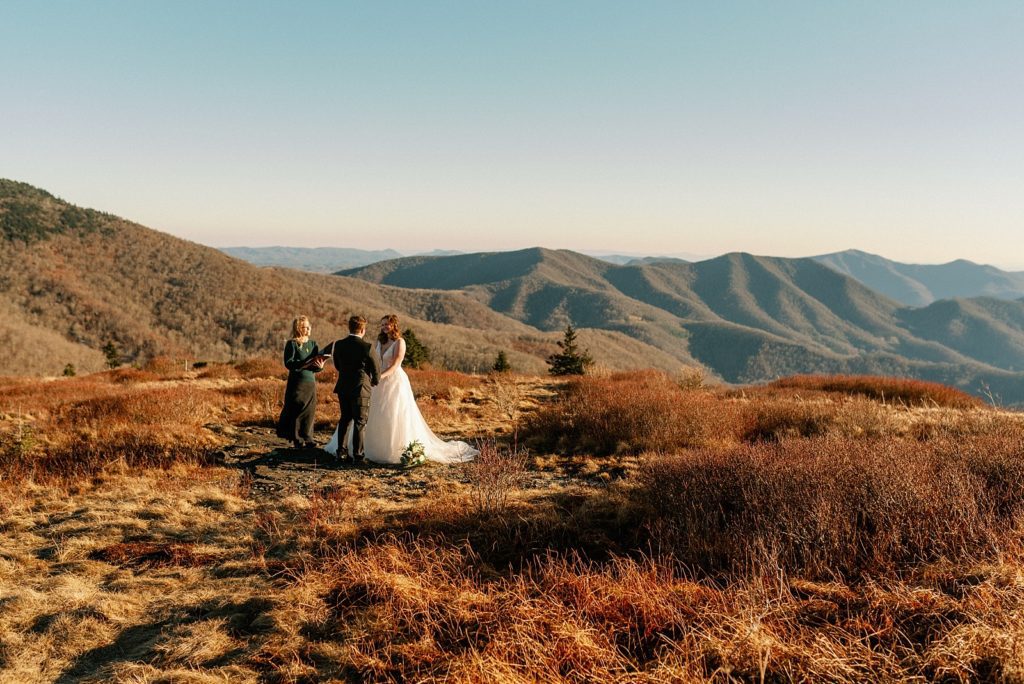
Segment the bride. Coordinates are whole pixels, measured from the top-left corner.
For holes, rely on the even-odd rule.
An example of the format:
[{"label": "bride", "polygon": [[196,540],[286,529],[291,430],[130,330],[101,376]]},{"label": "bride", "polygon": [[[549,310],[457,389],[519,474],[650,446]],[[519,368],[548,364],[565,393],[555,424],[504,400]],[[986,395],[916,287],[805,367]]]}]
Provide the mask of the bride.
[{"label": "bride", "polygon": [[[463,441],[444,442],[434,434],[424,420],[416,403],[410,381],[402,366],[406,351],[406,344],[400,333],[398,317],[392,314],[381,319],[381,331],[373,350],[380,361],[381,373],[379,383],[371,391],[370,408],[365,430],[364,443],[365,458],[369,461],[385,464],[400,464],[402,453],[411,442],[418,441],[422,444],[428,460],[443,463],[463,462],[474,458],[479,452]],[[324,450],[337,456],[339,444],[337,428]],[[345,437],[351,454],[351,425]]]}]

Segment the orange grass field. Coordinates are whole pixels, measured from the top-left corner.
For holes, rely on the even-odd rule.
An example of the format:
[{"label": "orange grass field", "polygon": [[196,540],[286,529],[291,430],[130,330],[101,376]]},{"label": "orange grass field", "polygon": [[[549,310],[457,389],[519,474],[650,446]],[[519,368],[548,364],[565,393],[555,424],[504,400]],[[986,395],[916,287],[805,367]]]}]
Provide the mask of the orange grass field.
[{"label": "orange grass field", "polygon": [[[478,441],[483,453],[476,463],[459,466],[324,468],[322,453],[287,450],[272,435],[284,387],[279,364],[258,359],[191,370],[169,361],[70,379],[0,378],[0,682],[371,682],[1024,681],[1024,415],[994,408],[942,385],[871,377],[799,377],[742,389],[703,386],[692,373],[630,372],[567,380],[510,375],[472,376],[442,371],[409,372],[424,415],[439,435]],[[328,372],[319,383],[317,438],[326,442],[337,415]]]}]

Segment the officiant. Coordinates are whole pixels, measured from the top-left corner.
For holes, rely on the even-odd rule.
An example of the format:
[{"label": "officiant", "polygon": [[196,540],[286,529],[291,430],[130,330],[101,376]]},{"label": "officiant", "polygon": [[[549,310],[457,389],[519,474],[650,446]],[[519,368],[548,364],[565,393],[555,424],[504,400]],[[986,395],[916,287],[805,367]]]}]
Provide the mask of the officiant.
[{"label": "officiant", "polygon": [[289,371],[283,405],[277,428],[277,436],[290,441],[297,448],[308,447],[312,448],[317,446],[313,437],[313,432],[317,400],[315,374],[323,370],[326,357],[322,355],[316,342],[311,337],[311,324],[305,315],[295,318],[292,325],[292,337],[284,345],[284,365]]}]

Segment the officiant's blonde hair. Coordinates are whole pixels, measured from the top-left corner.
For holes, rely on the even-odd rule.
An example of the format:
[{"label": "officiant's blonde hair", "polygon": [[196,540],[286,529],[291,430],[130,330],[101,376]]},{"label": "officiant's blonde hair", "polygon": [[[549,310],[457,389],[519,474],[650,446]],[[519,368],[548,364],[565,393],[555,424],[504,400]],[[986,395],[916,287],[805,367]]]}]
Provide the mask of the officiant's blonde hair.
[{"label": "officiant's blonde hair", "polygon": [[296,340],[304,336],[299,328],[303,323],[311,329],[311,325],[308,317],[304,315],[301,315],[293,320],[291,334],[291,339]]}]

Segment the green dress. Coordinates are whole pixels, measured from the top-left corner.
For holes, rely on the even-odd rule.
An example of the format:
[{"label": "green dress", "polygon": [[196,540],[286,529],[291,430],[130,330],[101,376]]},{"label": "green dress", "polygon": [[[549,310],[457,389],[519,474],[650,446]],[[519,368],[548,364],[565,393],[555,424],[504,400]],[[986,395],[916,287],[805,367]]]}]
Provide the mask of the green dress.
[{"label": "green dress", "polygon": [[311,339],[300,345],[295,339],[286,342],[284,350],[284,364],[289,371],[284,401],[277,428],[277,436],[295,442],[312,442],[316,405],[316,387],[315,374],[320,370],[310,370],[302,368],[311,357],[319,354],[319,346]]}]

